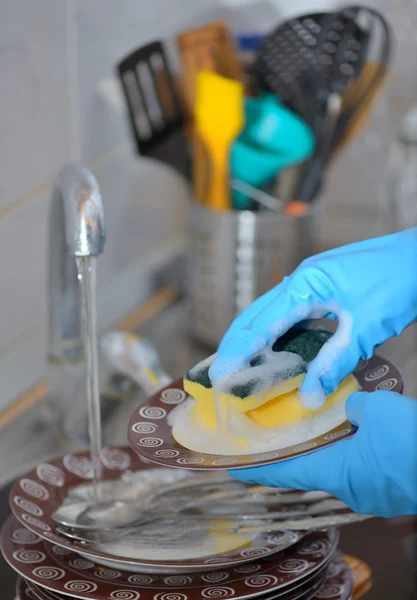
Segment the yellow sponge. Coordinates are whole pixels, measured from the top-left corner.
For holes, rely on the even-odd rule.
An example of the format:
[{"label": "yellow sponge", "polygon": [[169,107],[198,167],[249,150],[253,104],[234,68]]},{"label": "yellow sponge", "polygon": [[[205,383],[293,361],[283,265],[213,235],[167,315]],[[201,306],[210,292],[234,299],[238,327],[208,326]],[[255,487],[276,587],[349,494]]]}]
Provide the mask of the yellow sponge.
[{"label": "yellow sponge", "polygon": [[254,410],[248,411],[247,415],[261,426],[268,428],[274,428],[318,414],[341,401],[345,401],[348,396],[359,389],[358,382],[354,376],[350,375],[341,383],[337,390],[328,396],[324,405],[318,411],[308,410],[303,407],[297,390],[279,396],[271,400]]},{"label": "yellow sponge", "polygon": [[[281,409],[291,409],[295,415],[296,398],[296,394],[290,394],[301,387],[309,362],[313,360],[326,341],[331,337],[331,333],[323,330],[299,328],[294,328],[277,340],[272,347],[253,359],[247,369],[232,377],[227,383],[227,387],[221,390],[220,398],[217,399],[220,410],[224,411],[228,405],[240,412],[247,413],[265,405],[266,403],[284,395],[288,396]],[[210,367],[215,358],[215,354],[188,371],[184,377],[184,390],[195,399],[196,404],[193,410],[193,416],[203,426],[209,429],[217,430],[216,406],[214,400],[214,395],[209,373]]]}]

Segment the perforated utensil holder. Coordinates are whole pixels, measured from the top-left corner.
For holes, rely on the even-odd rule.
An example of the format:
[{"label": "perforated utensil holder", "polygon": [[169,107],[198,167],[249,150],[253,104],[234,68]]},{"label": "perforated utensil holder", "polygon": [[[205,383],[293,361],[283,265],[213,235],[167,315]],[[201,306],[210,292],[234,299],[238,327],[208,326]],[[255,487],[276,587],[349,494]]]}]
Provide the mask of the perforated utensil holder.
[{"label": "perforated utensil holder", "polygon": [[191,335],[212,348],[217,347],[228,327],[236,316],[259,296],[278,284],[284,276],[289,274],[306,258],[317,252],[320,203],[316,202],[309,214],[298,216],[293,216],[267,210],[257,212],[247,211],[215,211],[196,203],[190,205],[189,236],[190,240],[189,253],[188,285],[190,300]]}]

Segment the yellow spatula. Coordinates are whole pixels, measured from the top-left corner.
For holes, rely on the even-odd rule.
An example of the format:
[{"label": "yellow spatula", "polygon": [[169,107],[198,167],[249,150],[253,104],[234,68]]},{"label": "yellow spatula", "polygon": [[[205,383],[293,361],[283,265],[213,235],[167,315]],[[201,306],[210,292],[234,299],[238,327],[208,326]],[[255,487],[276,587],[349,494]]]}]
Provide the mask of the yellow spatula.
[{"label": "yellow spatula", "polygon": [[240,82],[223,77],[213,72],[203,71],[198,73],[195,113],[196,132],[206,147],[211,159],[211,176],[205,202],[211,208],[219,210],[227,210],[231,205],[229,187],[229,155],[231,144],[239,134],[244,124],[244,87]]}]

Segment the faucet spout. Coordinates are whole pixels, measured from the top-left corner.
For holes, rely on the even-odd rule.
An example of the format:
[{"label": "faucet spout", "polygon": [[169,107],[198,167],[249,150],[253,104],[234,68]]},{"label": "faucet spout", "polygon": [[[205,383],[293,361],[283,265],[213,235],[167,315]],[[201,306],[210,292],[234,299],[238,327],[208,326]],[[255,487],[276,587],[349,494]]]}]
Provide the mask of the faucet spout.
[{"label": "faucet spout", "polygon": [[103,203],[98,183],[91,171],[82,164],[75,163],[65,166],[59,174],[55,184],[53,195],[53,202],[62,203],[64,214],[64,233],[68,254],[77,257],[84,257],[98,255],[103,252],[105,239]]},{"label": "faucet spout", "polygon": [[49,302],[48,357],[52,362],[69,361],[76,361],[83,356],[83,347],[81,331],[81,315],[76,258],[96,256],[103,252],[105,240],[104,213],[103,203],[98,183],[91,171],[82,164],[74,163],[65,166],[59,174],[52,191],[49,230],[49,284],[48,288]]}]

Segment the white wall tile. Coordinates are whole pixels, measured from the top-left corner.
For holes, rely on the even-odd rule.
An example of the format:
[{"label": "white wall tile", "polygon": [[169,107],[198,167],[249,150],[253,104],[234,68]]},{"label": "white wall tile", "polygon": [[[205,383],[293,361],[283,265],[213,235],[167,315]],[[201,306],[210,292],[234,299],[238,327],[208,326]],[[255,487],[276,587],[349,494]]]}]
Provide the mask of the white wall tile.
[{"label": "white wall tile", "polygon": [[0,305],[0,350],[13,340],[20,337],[25,331],[37,325],[44,315],[46,294],[46,257],[48,194],[44,194],[33,200],[27,205],[15,211],[7,218],[0,220],[0,280],[1,284]]},{"label": "white wall tile", "polygon": [[12,348],[5,352],[0,354],[0,379],[2,382],[2,393],[0,399],[0,411],[6,407],[12,400],[22,394],[38,381],[39,381],[45,372],[46,358],[46,329],[42,323],[37,330],[15,343]]},{"label": "white wall tile", "polygon": [[[186,238],[186,207],[189,196],[189,187],[176,172],[156,162],[132,157],[127,149],[115,158],[104,162],[94,169],[102,190],[105,207],[107,238],[105,253],[100,259],[98,272],[99,286],[109,286],[114,278],[120,277],[123,272],[148,259],[151,255]],[[0,267],[2,291],[0,295],[0,350],[32,328],[44,322],[48,272],[47,259],[49,191],[13,213],[7,218],[0,221]],[[114,305],[114,314],[119,314],[119,308]]]},{"label": "white wall tile", "polygon": [[[0,212],[19,199],[19,204],[0,221],[0,371],[9,380],[3,386],[2,405],[43,375],[45,361],[47,293],[47,231],[49,192],[32,190],[53,180],[61,166],[71,159],[81,157],[87,162],[127,139],[128,129],[123,115],[117,115],[104,105],[96,92],[98,82],[113,72],[114,66],[127,52],[156,37],[163,38],[216,17],[216,3],[209,0],[183,0],[175,2],[175,10],[171,0],[160,0],[146,5],[138,0],[67,0],[38,0],[34,2],[16,0],[0,7],[0,71],[2,78],[2,92],[0,96]],[[108,238],[106,252],[99,263],[99,323],[108,325],[138,304],[149,291],[148,278],[142,273],[183,248],[187,187],[176,173],[158,164],[140,161],[130,155],[127,150],[99,161],[95,169],[105,197]]]},{"label": "white wall tile", "polygon": [[52,0],[0,2],[0,68],[1,82],[0,105],[0,211],[41,184],[49,181],[56,171],[69,157],[69,124],[70,112],[67,85],[66,9],[65,2]]},{"label": "white wall tile", "polygon": [[106,228],[106,245],[104,255],[100,258],[99,281],[108,281],[122,270],[141,260],[141,258],[186,235],[186,208],[190,193],[188,184],[173,170],[155,161],[133,157],[127,149],[110,163],[106,162],[94,169],[102,190],[105,208]]},{"label": "white wall tile", "polygon": [[350,207],[350,210],[358,212],[358,216],[363,212],[375,211],[384,205],[386,198],[388,175],[387,165],[395,132],[390,121],[390,112],[386,96],[383,96],[378,103],[372,115],[365,127],[348,144],[335,159],[334,163],[330,166],[327,179],[326,200],[326,205],[331,212],[332,207]]},{"label": "white wall tile", "polygon": [[[149,295],[149,273],[184,248],[186,231],[186,211],[189,187],[176,172],[156,162],[136,159],[127,149],[104,161],[93,169],[99,181],[104,200],[107,235],[105,251],[98,264],[98,309],[100,326],[108,326],[133,309]],[[20,393],[44,374],[45,357],[48,266],[47,262],[49,191],[0,221],[0,278],[2,290],[0,297],[0,375],[4,372],[1,405]]]},{"label": "white wall tile", "polygon": [[[0,221],[0,379],[2,383],[1,407],[44,374],[46,341],[45,329],[47,269],[47,222],[49,194],[38,192],[31,198],[21,198],[32,193],[35,188],[52,180],[61,166],[71,158],[79,157],[93,165],[103,191],[108,233],[106,251],[99,264],[99,325],[109,325],[139,303],[149,291],[148,270],[182,249],[186,239],[186,208],[188,188],[176,173],[160,165],[133,157],[126,147],[115,154],[112,149],[130,136],[125,117],[107,105],[97,92],[98,83],[114,73],[114,66],[123,56],[143,44],[157,38],[167,39],[176,65],[172,36],[181,31],[218,18],[219,4],[214,0],[49,0],[0,2],[0,72],[2,81],[0,99],[0,213],[20,198],[20,206]],[[384,169],[389,140],[390,119],[379,108],[372,120],[370,132],[359,137],[338,160],[329,176],[322,232],[323,243],[340,244],[384,233],[379,213],[386,182]],[[415,61],[415,42],[400,39],[392,82],[388,89],[389,100],[401,105],[404,94],[410,99],[415,92],[415,78],[409,76]],[[283,0],[271,0],[272,4],[290,11],[302,8],[287,7]],[[390,0],[381,0],[385,6],[396,4]],[[91,161],[104,153],[109,156]],[[322,0],[329,5],[334,0]],[[402,348],[409,347],[401,340]]]},{"label": "white wall tile", "polygon": [[76,4],[76,19],[78,42],[78,65],[80,88],[80,100],[82,151],[82,157],[96,156],[125,139],[129,134],[125,117],[116,113],[97,93],[97,88],[100,82],[114,73],[114,67],[124,56],[142,45],[155,39],[165,39],[179,31],[215,19],[217,10],[216,3],[212,0],[155,0],[148,2],[141,0],[81,0],[74,0]]}]

